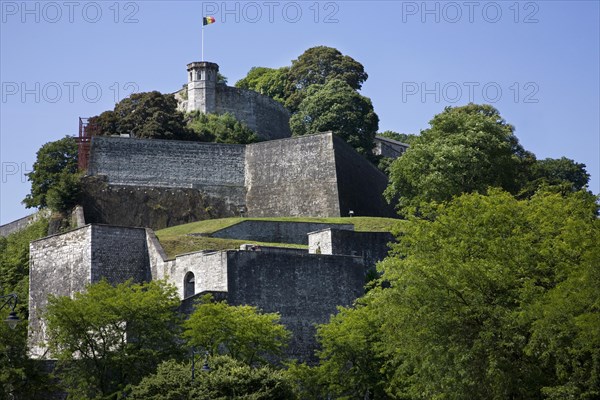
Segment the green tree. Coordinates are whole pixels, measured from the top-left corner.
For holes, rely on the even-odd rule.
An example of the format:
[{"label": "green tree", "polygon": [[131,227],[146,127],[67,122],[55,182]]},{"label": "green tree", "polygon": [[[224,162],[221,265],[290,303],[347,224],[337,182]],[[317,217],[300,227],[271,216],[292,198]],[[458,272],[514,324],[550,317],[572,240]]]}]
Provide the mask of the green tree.
[{"label": "green tree", "polygon": [[590,177],[585,168],[585,164],[579,163],[565,157],[558,159],[547,158],[542,160],[536,160],[531,166],[527,182],[521,192],[521,195],[526,195],[530,196],[542,187],[554,187],[567,192],[572,192],[581,190],[587,187]]},{"label": "green tree", "polygon": [[295,384],[294,389],[300,398],[333,398],[343,400],[372,398],[379,399],[386,399],[385,386],[386,378],[382,372],[385,360],[380,356],[377,347],[381,342],[381,322],[378,310],[369,306],[371,296],[367,294],[352,308],[339,307],[339,313],[332,317],[327,324],[319,325],[317,335],[320,348],[316,353],[320,363],[312,368],[305,364],[293,364],[289,367],[288,374]]},{"label": "green tree", "polygon": [[185,125],[183,113],[177,110],[177,101],[173,95],[152,91],[153,92],[135,93],[116,104],[113,111],[107,111],[97,116],[90,118],[88,126],[89,131],[95,135],[129,134],[134,137],[142,138],[171,139],[185,140],[190,138],[190,133]]},{"label": "green tree", "polygon": [[231,114],[227,113],[219,115],[215,114],[206,114],[196,111],[189,114],[187,125],[195,134],[197,140],[210,142],[234,144],[244,144],[253,143],[258,140],[256,133],[246,126],[247,125],[239,121]]},{"label": "green tree", "polygon": [[164,360],[181,356],[181,347],[178,341],[179,323],[176,309],[180,303],[174,288],[159,280],[146,284],[123,283],[114,287],[103,281],[89,286],[85,293],[78,293],[73,297],[50,297],[46,313],[48,341],[51,354],[59,360],[57,371],[62,383],[74,399],[106,398],[120,392],[129,384],[136,384],[146,375],[154,372],[157,365]]},{"label": "green tree", "polygon": [[46,235],[48,227],[48,220],[42,219],[22,230],[4,237],[0,237],[0,296],[15,292],[18,296],[18,301],[15,309],[21,321],[13,331],[3,321],[8,316],[9,308],[3,309],[0,315],[0,398],[28,400],[47,390],[47,383],[34,362],[27,357],[27,349],[28,287],[29,259],[29,243]]},{"label": "green tree", "polygon": [[378,266],[381,276],[380,285],[369,291],[353,309],[344,309],[327,324],[319,328],[319,365],[312,368],[303,365],[290,368],[297,392],[308,398],[362,399],[366,390],[375,398],[416,399],[597,398],[600,391],[600,369],[598,365],[600,342],[599,275],[600,251],[600,221],[597,217],[597,198],[584,191],[565,194],[540,191],[530,199],[518,200],[508,193],[495,189],[487,195],[465,194],[445,203],[432,205],[426,219],[413,217],[405,224],[391,255]]},{"label": "green tree", "polygon": [[372,156],[373,141],[378,128],[379,119],[373,108],[370,99],[359,94],[351,87],[342,81],[338,80],[332,80],[323,85],[316,84],[311,86],[307,91],[306,97],[300,105],[297,113],[293,115],[290,121],[290,126],[294,136],[299,136],[331,130],[352,146],[360,153],[368,157]]},{"label": "green tree", "polygon": [[59,140],[47,143],[41,147],[37,154],[37,158],[33,166],[33,171],[27,174],[28,179],[31,183],[31,191],[23,201],[27,208],[37,207],[44,208],[48,206],[48,194],[53,191],[52,198],[53,196],[52,206],[60,205],[70,207],[75,204],[79,188],[77,179],[72,176],[78,172],[78,153],[77,144],[75,138],[68,136]]},{"label": "green tree", "polygon": [[[397,397],[467,399],[540,398],[543,387],[553,387],[557,381],[554,359],[559,353],[548,354],[549,362],[544,363],[531,348],[530,338],[536,331],[539,305],[554,297],[554,290],[568,280],[568,271],[582,270],[589,274],[598,262],[596,247],[600,220],[595,217],[596,207],[593,197],[581,192],[565,197],[555,194],[540,193],[529,200],[518,201],[506,192],[493,191],[490,195],[469,194],[456,198],[447,205],[436,205],[435,220],[412,219],[395,249],[395,254],[380,265],[384,278],[392,287],[381,291],[372,305],[382,312],[382,342],[379,348],[386,361],[386,368],[392,376],[388,383],[388,392]],[[597,385],[599,372],[587,368],[588,384]],[[591,301],[584,308],[574,309],[575,321],[584,309],[598,317]],[[565,361],[576,362],[575,356],[565,354]],[[586,353],[586,361],[593,362],[592,354]],[[593,334],[589,325],[586,334]],[[560,381],[569,381],[565,376]]]},{"label": "green tree", "polygon": [[185,330],[183,334],[189,345],[206,351],[211,355],[224,354],[251,365],[255,363],[266,363],[266,357],[273,358],[280,356],[289,339],[290,334],[284,326],[279,323],[281,317],[275,313],[260,313],[256,307],[248,306],[231,306],[223,302],[212,302],[210,295],[204,296],[191,315],[184,323]]},{"label": "green tree", "polygon": [[269,366],[253,367],[227,356],[216,356],[207,360],[211,371],[196,371],[196,380],[190,382],[191,367],[190,363],[178,363],[174,361],[168,361],[158,366],[156,374],[145,377],[140,384],[132,388],[127,398],[134,400],[215,400],[236,399],[259,400],[293,400],[295,397],[292,391],[291,386],[284,373]]},{"label": "green tree", "polygon": [[235,87],[252,90],[270,97],[279,102],[284,104],[289,95],[288,90],[288,83],[289,67],[284,67],[276,69],[261,67],[253,67],[244,78],[235,83]]},{"label": "green tree", "polygon": [[368,76],[364,69],[363,65],[352,58],[344,55],[338,50],[334,48],[323,46],[317,46],[307,50],[295,60],[292,61],[292,65],[288,74],[288,83],[286,106],[295,112],[298,108],[308,93],[305,92],[313,85],[323,85],[332,80],[340,80],[344,82],[351,88],[359,91],[363,83],[367,80]]},{"label": "green tree", "polygon": [[443,202],[463,193],[484,192],[489,187],[498,187],[515,194],[519,191],[526,179],[528,169],[535,159],[532,154],[524,150],[513,133],[514,128],[503,120],[497,110],[489,105],[470,104],[462,107],[447,107],[442,113],[435,116],[430,123],[431,127],[423,132],[416,138],[404,155],[392,163],[390,175],[390,184],[385,193],[389,201],[399,197],[398,207],[405,215],[410,209],[431,201]]}]

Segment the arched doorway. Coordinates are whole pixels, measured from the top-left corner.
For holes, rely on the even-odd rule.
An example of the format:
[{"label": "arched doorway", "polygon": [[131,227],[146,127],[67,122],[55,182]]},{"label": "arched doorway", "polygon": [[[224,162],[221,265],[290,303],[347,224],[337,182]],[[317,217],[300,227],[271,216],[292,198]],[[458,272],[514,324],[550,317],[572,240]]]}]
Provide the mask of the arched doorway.
[{"label": "arched doorway", "polygon": [[194,295],[195,293],[195,277],[193,273],[194,272],[187,272],[184,278],[184,298],[187,298]]}]

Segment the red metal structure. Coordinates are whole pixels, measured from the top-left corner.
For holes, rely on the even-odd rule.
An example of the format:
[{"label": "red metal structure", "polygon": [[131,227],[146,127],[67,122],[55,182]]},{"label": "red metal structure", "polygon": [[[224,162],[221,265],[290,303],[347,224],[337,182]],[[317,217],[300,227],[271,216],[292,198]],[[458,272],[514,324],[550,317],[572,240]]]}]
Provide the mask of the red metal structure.
[{"label": "red metal structure", "polygon": [[79,117],[79,135],[77,139],[78,145],[78,165],[80,171],[87,171],[89,160],[89,156],[91,141],[92,134],[88,128],[89,122],[89,118],[83,118]]}]

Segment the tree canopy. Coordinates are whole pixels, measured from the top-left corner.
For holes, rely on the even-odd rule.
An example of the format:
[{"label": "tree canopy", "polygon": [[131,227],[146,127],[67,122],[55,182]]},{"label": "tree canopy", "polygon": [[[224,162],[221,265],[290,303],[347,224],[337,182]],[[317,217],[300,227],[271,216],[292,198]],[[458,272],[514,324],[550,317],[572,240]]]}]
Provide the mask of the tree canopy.
[{"label": "tree canopy", "polygon": [[187,116],[188,121],[187,125],[194,133],[197,140],[210,142],[234,144],[246,144],[258,141],[256,133],[246,126],[247,125],[239,121],[231,114],[227,113],[219,115],[215,114],[206,114],[196,111]]},{"label": "tree canopy", "polygon": [[[597,361],[600,356],[600,311],[597,306],[599,300],[600,227],[595,197],[584,191],[566,194],[539,192],[530,199],[518,200],[505,191],[493,190],[487,195],[466,193],[446,203],[432,206],[432,218],[413,218],[406,223],[391,256],[379,265],[381,285],[368,292],[354,309],[344,310],[319,330],[321,362],[314,370],[325,373],[319,381],[324,396],[333,394],[337,398],[364,398],[366,391],[378,398],[410,399],[537,398],[596,398],[600,393],[600,372]],[[304,368],[297,376],[311,378]]]},{"label": "tree canopy", "polygon": [[519,191],[527,177],[528,167],[536,160],[533,155],[522,148],[513,132],[514,128],[503,119],[495,108],[489,105],[471,104],[460,107],[448,107],[430,121],[431,127],[420,134],[401,158],[392,163],[390,175],[390,185],[385,193],[389,200],[399,196],[399,207],[404,214],[409,209],[431,201],[446,201],[462,193],[483,192],[489,187],[498,187],[515,194]]},{"label": "tree canopy", "polygon": [[419,135],[400,133],[388,130],[385,131],[380,133],[377,133],[378,136],[380,136],[401,142],[409,145],[415,141],[418,136]]},{"label": "tree canopy", "polygon": [[288,91],[289,67],[284,67],[276,69],[263,67],[253,67],[244,78],[235,83],[235,87],[252,90],[270,97],[284,105],[288,95]]},{"label": "tree canopy", "polygon": [[528,195],[532,194],[541,187],[553,187],[563,191],[572,192],[581,190],[587,188],[590,176],[585,169],[585,164],[579,163],[565,157],[558,159],[547,158],[542,160],[537,160],[531,165],[527,183],[525,184],[521,194]]},{"label": "tree canopy", "polygon": [[295,396],[285,374],[268,366],[262,366],[255,368],[228,356],[217,356],[208,358],[209,371],[198,371],[194,381],[190,382],[190,375],[191,367],[190,363],[178,363],[174,361],[168,361],[158,366],[157,373],[144,378],[140,384],[132,388],[126,399],[139,400],[193,400],[241,399],[264,400],[293,400]]},{"label": "tree canopy", "polygon": [[183,113],[177,111],[177,101],[173,95],[153,91],[151,92],[135,93],[116,104],[113,111],[107,111],[89,120],[88,129],[95,135],[129,134],[134,137],[164,139],[179,139],[184,140],[189,138],[189,131],[185,125]]},{"label": "tree canopy", "polygon": [[59,140],[47,143],[41,147],[37,154],[37,158],[30,173],[26,174],[28,179],[31,183],[31,191],[22,202],[29,208],[35,207],[42,208],[49,206],[61,212],[65,207],[74,205],[77,199],[78,187],[73,176],[78,172],[78,150],[75,138],[68,136]]},{"label": "tree canopy", "polygon": [[311,86],[307,91],[306,97],[300,105],[297,113],[292,116],[290,123],[293,135],[298,136],[331,130],[352,146],[360,153],[366,156],[372,156],[373,140],[378,128],[379,118],[375,113],[370,99],[362,96],[344,82],[339,80],[332,80],[323,85],[316,84]]},{"label": "tree canopy", "polygon": [[337,49],[325,46],[319,46],[308,49],[294,61],[293,59],[288,75],[288,79],[289,83],[286,104],[292,111],[296,111],[306,96],[308,89],[313,85],[323,85],[333,80],[339,80],[344,82],[351,88],[355,90],[360,90],[363,83],[367,80],[368,76],[364,69],[363,65],[349,56],[344,55]]},{"label": "tree canopy", "polygon": [[178,315],[175,311],[179,304],[175,289],[158,280],[147,284],[135,284],[130,281],[113,286],[105,281],[88,286],[85,293],[76,293],[73,298],[50,296],[45,317],[47,324],[48,345],[52,354],[59,362],[57,368],[60,379],[73,398],[100,398],[120,392],[129,384],[136,384],[146,375],[152,373],[160,362],[169,359],[176,359],[183,354],[179,341],[179,326]]},{"label": "tree canopy", "polygon": [[286,328],[279,323],[280,315],[273,313],[260,313],[256,307],[248,306],[230,306],[223,302],[212,302],[210,296],[205,296],[196,308],[184,325],[185,330],[183,334],[190,346],[205,350],[211,355],[223,354],[239,360],[250,365],[255,363],[265,362],[266,358],[280,356],[288,341],[290,334]]}]

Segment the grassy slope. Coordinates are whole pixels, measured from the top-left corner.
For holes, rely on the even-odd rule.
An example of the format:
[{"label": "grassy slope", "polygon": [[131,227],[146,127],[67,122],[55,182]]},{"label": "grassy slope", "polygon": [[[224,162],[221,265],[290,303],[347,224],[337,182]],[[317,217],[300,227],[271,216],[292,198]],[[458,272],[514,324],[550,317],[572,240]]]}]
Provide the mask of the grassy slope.
[{"label": "grassy slope", "polygon": [[306,248],[306,246],[298,245],[255,242],[244,240],[239,240],[186,236],[192,233],[209,235],[219,230],[246,220],[301,222],[320,222],[327,223],[354,224],[356,231],[391,231],[398,228],[402,221],[397,219],[368,217],[322,218],[289,218],[229,218],[210,220],[181,225],[157,231],[156,234],[169,257],[189,252],[203,250],[217,250],[238,249],[241,244],[250,243],[264,245],[299,248]]}]

